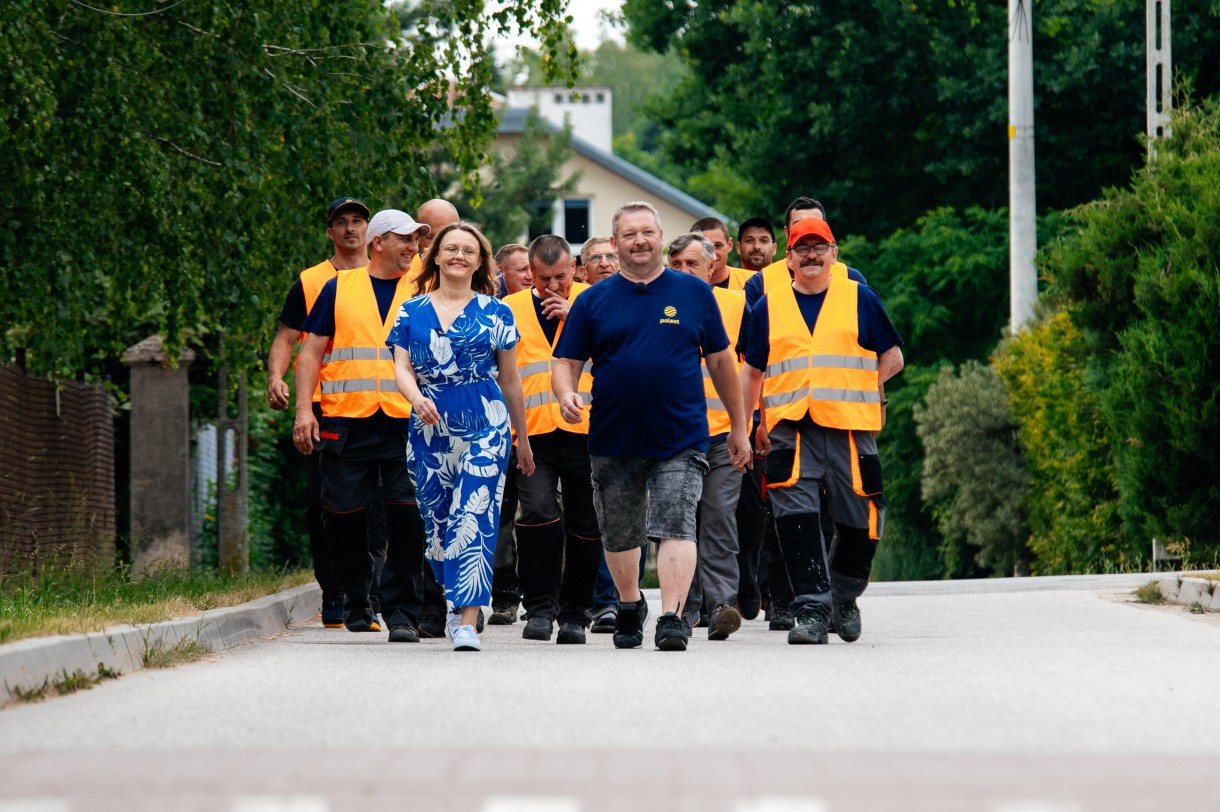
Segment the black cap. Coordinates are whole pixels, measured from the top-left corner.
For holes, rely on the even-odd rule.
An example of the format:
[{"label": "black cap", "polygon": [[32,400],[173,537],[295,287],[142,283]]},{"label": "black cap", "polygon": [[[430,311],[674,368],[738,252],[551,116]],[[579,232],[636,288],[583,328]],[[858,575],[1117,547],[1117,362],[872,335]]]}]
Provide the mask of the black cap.
[{"label": "black cap", "polygon": [[331,202],[327,207],[326,222],[329,227],[335,216],[343,210],[350,209],[360,212],[367,221],[371,216],[371,211],[367,205],[361,201],[351,197],[342,197]]}]

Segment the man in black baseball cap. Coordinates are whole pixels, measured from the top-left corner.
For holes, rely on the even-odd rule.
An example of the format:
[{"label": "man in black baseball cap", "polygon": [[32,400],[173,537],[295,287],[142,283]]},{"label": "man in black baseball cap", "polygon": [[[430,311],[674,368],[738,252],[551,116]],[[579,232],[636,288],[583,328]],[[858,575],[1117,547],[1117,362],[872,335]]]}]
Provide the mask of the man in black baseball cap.
[{"label": "man in black baseball cap", "polygon": [[371,218],[371,210],[365,203],[357,199],[350,197],[341,197],[331,202],[327,208],[326,221],[328,228],[331,226],[335,217],[340,214],[348,211],[357,212],[363,216],[366,221]]}]

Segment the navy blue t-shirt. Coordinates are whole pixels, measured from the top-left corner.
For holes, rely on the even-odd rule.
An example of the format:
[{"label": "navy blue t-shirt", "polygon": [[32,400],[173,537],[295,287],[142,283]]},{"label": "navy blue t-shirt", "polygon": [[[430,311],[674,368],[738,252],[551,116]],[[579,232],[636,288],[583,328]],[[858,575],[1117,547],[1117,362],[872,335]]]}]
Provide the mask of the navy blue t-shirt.
[{"label": "navy blue t-shirt", "polygon": [[[761,271],[751,275],[742,288],[745,293],[747,310],[752,309],[758,301],[764,295],[763,280],[763,275]],[[867,286],[867,281],[859,270],[847,266],[847,272],[848,278],[861,284]]]},{"label": "navy blue t-shirt", "polygon": [[[860,346],[879,355],[893,347],[902,345],[903,341],[891,322],[878,295],[869,287],[860,284],[858,289],[857,304]],[[751,313],[748,328],[749,337],[746,342],[745,362],[756,369],[765,370],[768,364],[769,350],[769,315],[767,307],[767,296],[764,296]],[[825,299],[826,292],[815,294],[804,294],[794,289],[795,298],[808,329],[812,332]]]},{"label": "navy blue t-shirt", "polygon": [[549,344],[554,344],[556,334],[560,322],[559,319],[548,316],[542,309],[543,300],[531,291],[531,299],[533,303],[534,309],[543,331]]},{"label": "navy blue t-shirt", "polygon": [[583,361],[592,359],[593,386],[588,451],[597,456],[667,458],[692,447],[706,452],[709,433],[701,365],[702,357],[728,348],[728,337],[710,286],[696,277],[666,268],[656,280],[641,286],[616,273],[582,293],[574,302],[554,353],[555,357]]},{"label": "navy blue t-shirt", "polygon": [[[320,292],[302,327],[304,332],[332,337],[334,336],[334,315],[337,286],[336,277],[327,281]],[[382,279],[369,275],[383,322],[385,321],[397,290],[398,278]]]},{"label": "navy blue t-shirt", "polygon": [[[335,332],[334,316],[337,287],[337,277],[327,281],[320,292],[302,327],[303,331],[312,334],[333,337]],[[386,320],[397,289],[398,278],[382,279],[369,275],[378,305],[382,321]],[[387,415],[379,408],[374,414],[361,420],[371,421],[366,425],[399,430],[407,430],[410,418],[395,418]],[[327,418],[331,420],[347,420],[344,418]]]}]

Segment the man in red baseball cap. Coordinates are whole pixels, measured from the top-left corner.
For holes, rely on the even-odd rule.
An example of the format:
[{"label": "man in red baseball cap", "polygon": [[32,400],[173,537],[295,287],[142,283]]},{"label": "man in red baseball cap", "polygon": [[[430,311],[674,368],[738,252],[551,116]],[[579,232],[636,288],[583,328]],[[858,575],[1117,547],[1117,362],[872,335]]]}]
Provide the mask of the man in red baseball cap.
[{"label": "man in red baseball cap", "polygon": [[[809,217],[793,224],[788,231],[786,262],[792,284],[772,287],[752,310],[741,378],[746,403],[757,403],[761,392],[771,450],[766,459],[766,478],[778,538],[794,594],[790,610],[797,623],[787,636],[790,644],[826,644],[831,625],[843,641],[856,641],[862,632],[857,599],[867,587],[873,558],[883,529],[884,501],[875,434],[882,426],[885,403],[880,386],[903,368],[902,341],[873,289],[831,271],[839,255],[833,234],[825,219]],[[829,556],[821,526],[820,511],[830,508],[838,543]]]}]

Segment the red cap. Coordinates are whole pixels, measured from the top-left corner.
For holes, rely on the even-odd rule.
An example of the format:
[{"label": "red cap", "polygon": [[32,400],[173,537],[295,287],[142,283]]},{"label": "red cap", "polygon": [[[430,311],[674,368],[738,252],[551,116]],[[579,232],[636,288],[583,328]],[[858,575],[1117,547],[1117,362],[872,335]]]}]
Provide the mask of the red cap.
[{"label": "red cap", "polygon": [[827,222],[819,218],[809,217],[800,221],[790,228],[787,247],[791,248],[801,239],[811,235],[820,237],[825,243],[836,243],[833,235]]}]

